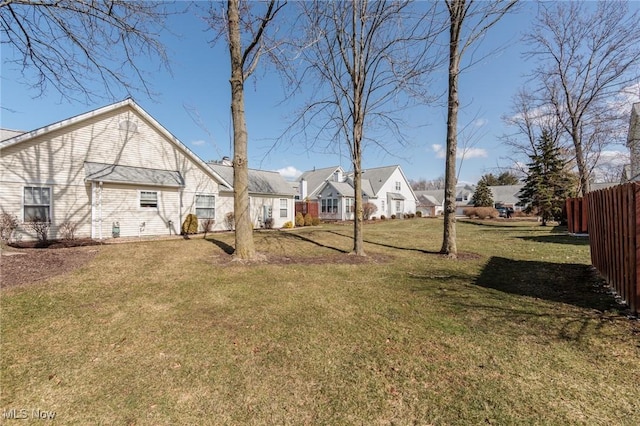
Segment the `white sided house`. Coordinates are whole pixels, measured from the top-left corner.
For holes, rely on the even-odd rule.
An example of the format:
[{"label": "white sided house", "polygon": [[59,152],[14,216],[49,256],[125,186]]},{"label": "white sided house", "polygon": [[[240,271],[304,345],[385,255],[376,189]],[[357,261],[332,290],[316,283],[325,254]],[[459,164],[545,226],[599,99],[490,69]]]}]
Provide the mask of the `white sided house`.
[{"label": "white sided house", "polygon": [[0,211],[16,216],[21,224],[17,233],[17,238],[32,239],[36,237],[30,226],[30,222],[49,222],[48,239],[61,238],[61,224],[72,224],[77,226],[75,237],[101,239],[115,237],[135,237],[179,234],[186,215],[193,212],[201,220],[210,218],[215,220],[215,229],[225,229],[222,219],[227,212],[220,198],[221,189],[232,190],[231,184],[227,182],[131,99],[127,99],[23,134],[14,134],[0,142]]}]

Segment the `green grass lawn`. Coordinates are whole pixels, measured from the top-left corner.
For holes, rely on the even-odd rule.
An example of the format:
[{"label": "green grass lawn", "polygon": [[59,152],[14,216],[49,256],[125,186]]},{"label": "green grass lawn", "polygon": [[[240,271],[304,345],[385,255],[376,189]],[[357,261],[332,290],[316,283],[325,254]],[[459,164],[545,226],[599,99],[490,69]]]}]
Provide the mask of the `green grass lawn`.
[{"label": "green grass lawn", "polygon": [[368,260],[358,263],[350,256],[352,227],[336,225],[255,233],[257,247],[272,262],[248,266],[229,261],[228,250],[233,243],[233,234],[213,234],[203,238],[100,246],[98,255],[81,269],[42,283],[2,290],[0,408],[55,411],[57,424],[227,424],[231,425],[440,424],[534,424],[637,425],[640,411],[640,326],[620,313],[589,267],[589,242],[531,223],[457,223],[459,261],[437,255],[442,239],[442,220],[414,219],[369,225],[364,228]]}]

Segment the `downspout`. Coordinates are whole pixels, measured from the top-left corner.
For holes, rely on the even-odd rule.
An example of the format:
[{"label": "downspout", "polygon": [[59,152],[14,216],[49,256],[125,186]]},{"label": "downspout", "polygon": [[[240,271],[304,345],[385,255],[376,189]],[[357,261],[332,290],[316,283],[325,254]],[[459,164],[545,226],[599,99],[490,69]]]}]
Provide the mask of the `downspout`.
[{"label": "downspout", "polygon": [[101,240],[103,239],[102,230],[102,201],[103,181],[99,182],[98,209],[99,234],[99,239]]},{"label": "downspout", "polygon": [[96,235],[95,225],[96,217],[95,211],[96,197],[96,184],[92,180],[91,185],[91,238],[94,239]]}]

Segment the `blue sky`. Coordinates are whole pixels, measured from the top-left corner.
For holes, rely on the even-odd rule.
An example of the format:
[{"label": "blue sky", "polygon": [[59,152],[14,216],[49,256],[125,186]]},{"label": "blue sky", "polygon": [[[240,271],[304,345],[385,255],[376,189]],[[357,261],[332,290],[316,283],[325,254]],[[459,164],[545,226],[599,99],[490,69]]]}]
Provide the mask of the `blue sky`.
[{"label": "blue sky", "polygon": [[[142,107],[186,145],[205,161],[232,155],[231,136],[229,69],[229,54],[223,40],[213,47],[208,41],[214,37],[195,13],[171,18],[169,25],[180,38],[166,35],[165,40],[171,61],[172,73],[154,70],[147,79],[158,95],[153,100],[138,94],[133,97]],[[511,98],[526,80],[525,76],[534,65],[521,57],[524,47],[520,40],[535,12],[535,2],[526,2],[517,14],[508,15],[489,32],[482,44],[484,50],[503,49],[460,76],[461,109],[460,124],[477,130],[475,139],[459,169],[460,180],[475,183],[483,174],[500,172],[500,167],[510,167],[509,152],[502,146],[499,137],[509,130],[502,123],[501,116],[509,113]],[[348,154],[340,155],[333,153],[307,151],[305,141],[284,139],[272,150],[273,144],[286,128],[302,98],[283,99],[285,91],[274,70],[261,68],[245,86],[245,103],[249,137],[249,164],[251,168],[279,170],[288,178],[302,171],[336,165],[351,169]],[[406,131],[410,145],[403,147],[390,140],[391,155],[377,150],[366,150],[362,161],[365,168],[399,164],[409,179],[436,179],[444,174],[443,150],[446,132],[446,109],[443,101],[439,106],[419,106],[407,112],[411,125]],[[70,103],[51,90],[36,99],[37,93],[16,82],[21,73],[3,63],[0,85],[2,106],[0,121],[2,127],[17,130],[31,130],[109,104],[107,99],[92,104]],[[446,90],[446,69],[442,69],[435,90]],[[460,152],[464,144],[460,141]]]}]

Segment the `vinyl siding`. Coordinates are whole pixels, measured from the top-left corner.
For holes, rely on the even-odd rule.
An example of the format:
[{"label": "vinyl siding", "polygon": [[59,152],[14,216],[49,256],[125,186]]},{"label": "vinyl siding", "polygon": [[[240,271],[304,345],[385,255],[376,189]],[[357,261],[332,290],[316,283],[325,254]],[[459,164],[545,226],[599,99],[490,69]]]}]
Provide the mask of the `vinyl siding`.
[{"label": "vinyl siding", "polygon": [[[162,188],[163,210],[153,214],[135,209],[131,198],[129,192],[137,194],[140,187],[136,185],[124,185],[112,193],[112,187],[104,186],[103,213],[115,214],[122,205],[131,218],[122,218],[121,235],[138,234],[140,222],[148,222],[145,229],[146,235],[168,233],[165,217],[176,216],[178,232],[180,222],[187,214],[195,211],[195,194],[202,193],[218,195],[218,184],[211,176],[206,165],[196,163],[177,145],[170,140],[159,130],[129,106],[124,106],[1,149],[0,154],[0,209],[12,213],[22,220],[22,189],[25,185],[48,186],[52,187],[52,225],[50,238],[57,238],[57,227],[66,220],[79,224],[77,237],[91,237],[91,183],[85,182],[84,161],[178,171],[184,177],[185,187],[182,192],[182,209],[180,213],[180,190],[173,188]],[[135,124],[136,131],[123,130],[119,124],[127,120]],[[224,227],[218,219],[216,225],[218,230]],[[111,237],[110,226],[106,237]],[[126,198],[122,199],[122,193],[127,194]]]}]

